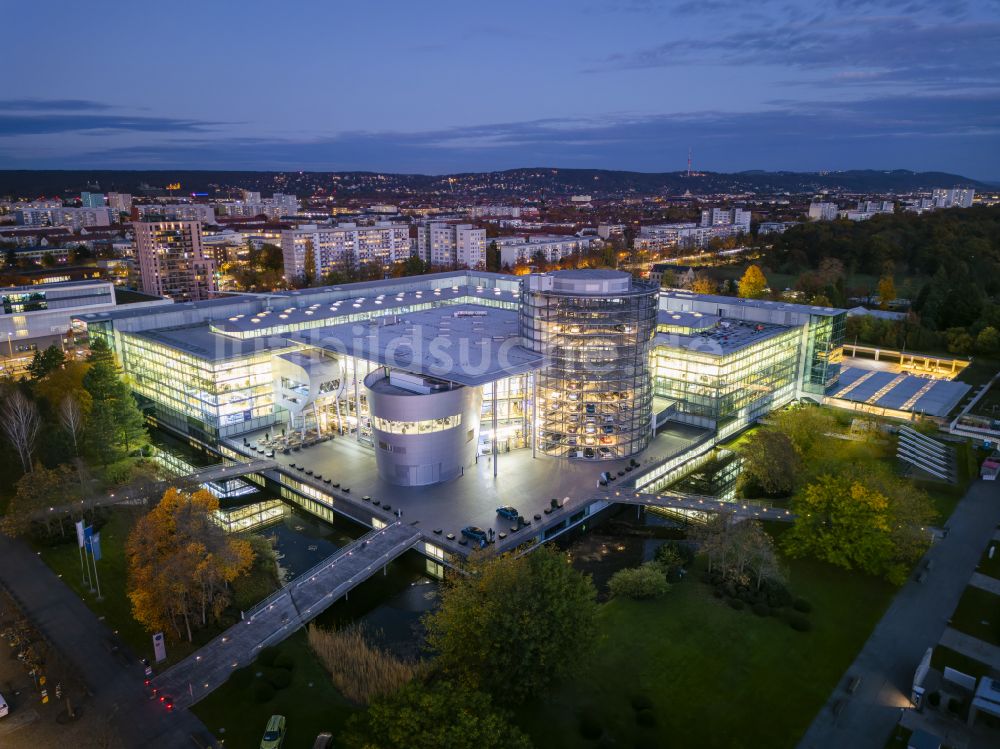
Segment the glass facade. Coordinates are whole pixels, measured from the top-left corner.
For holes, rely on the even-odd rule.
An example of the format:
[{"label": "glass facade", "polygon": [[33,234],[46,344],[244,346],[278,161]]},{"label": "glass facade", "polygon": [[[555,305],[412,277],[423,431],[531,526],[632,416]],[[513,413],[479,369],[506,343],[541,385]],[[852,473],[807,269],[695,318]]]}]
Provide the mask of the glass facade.
[{"label": "glass facade", "polygon": [[657,345],[654,351],[654,395],[675,401],[679,420],[699,425],[720,428],[737,418],[746,424],[775,407],[775,398],[791,393],[795,383],[798,361],[800,332],[795,328],[789,328],[729,353],[709,351],[683,346]]},{"label": "glass facade", "polygon": [[843,345],[847,315],[845,310],[838,314],[830,316],[810,315],[806,337],[805,366],[802,385],[804,390],[821,396],[838,381],[843,357]]},{"label": "glass facade", "polygon": [[142,405],[151,405],[158,421],[183,433],[211,440],[269,426],[276,421],[270,350],[228,360],[212,361],[191,355],[140,336],[120,333],[116,335],[121,362]]},{"label": "glass facade", "polygon": [[528,374],[509,377],[483,385],[483,401],[480,428],[479,453],[484,454],[492,451],[493,425],[493,392],[496,388],[496,435],[498,452],[505,452],[514,449],[530,446],[532,376]]},{"label": "glass facade", "polygon": [[521,324],[525,345],[546,356],[545,366],[537,373],[536,438],[539,450],[551,456],[593,459],[612,459],[630,456],[645,448],[651,438],[652,388],[649,364],[651,343],[656,323],[657,288],[631,280],[625,291],[602,294],[537,289],[524,291]]},{"label": "glass facade", "polygon": [[416,421],[402,421],[387,419],[379,417],[372,417],[375,428],[381,431],[392,434],[419,434],[442,431],[454,428],[461,424],[461,413],[441,418]]}]

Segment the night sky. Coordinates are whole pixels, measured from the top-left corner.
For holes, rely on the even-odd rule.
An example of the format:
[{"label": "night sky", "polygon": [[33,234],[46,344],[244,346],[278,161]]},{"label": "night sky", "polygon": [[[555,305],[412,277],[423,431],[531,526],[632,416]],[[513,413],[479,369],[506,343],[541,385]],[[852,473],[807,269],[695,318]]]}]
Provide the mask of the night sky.
[{"label": "night sky", "polygon": [[437,173],[545,165],[659,171],[683,169],[691,147],[696,168],[716,171],[887,168],[949,171],[980,179],[1000,179],[1000,0],[702,0],[544,0],[503,2],[286,0],[120,2],[48,0],[0,4],[4,40],[0,52],[5,73],[0,91],[0,168],[172,168],[366,170]]}]

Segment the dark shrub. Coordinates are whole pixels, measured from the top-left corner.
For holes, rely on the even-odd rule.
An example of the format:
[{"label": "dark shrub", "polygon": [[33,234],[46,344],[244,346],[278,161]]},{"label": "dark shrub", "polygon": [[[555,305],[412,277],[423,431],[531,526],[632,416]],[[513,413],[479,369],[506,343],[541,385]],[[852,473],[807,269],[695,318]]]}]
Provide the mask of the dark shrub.
[{"label": "dark shrub", "polygon": [[260,665],[265,666],[273,666],[276,659],[280,651],[278,647],[274,646],[263,648],[260,652],[257,660]]},{"label": "dark shrub", "polygon": [[647,695],[633,695],[630,700],[630,704],[635,711],[648,710],[653,709],[653,702]]},{"label": "dark shrub", "polygon": [[718,587],[713,589],[713,594],[716,598],[720,598],[720,599],[724,597],[724,592],[720,587],[719,589]]},{"label": "dark shrub", "polygon": [[285,669],[273,667],[265,671],[264,677],[269,684],[276,690],[286,689],[291,683],[292,679],[291,672]]},{"label": "dark shrub", "polygon": [[282,652],[277,655],[273,662],[274,667],[291,671],[295,669],[295,660],[291,655],[285,652]]},{"label": "dark shrub", "polygon": [[275,692],[273,687],[267,682],[262,680],[258,680],[253,689],[253,698],[256,703],[261,704],[268,702],[274,697]]},{"label": "dark shrub", "polygon": [[763,584],[762,589],[769,605],[774,608],[779,608],[789,605],[793,598],[782,582],[771,579],[765,579]]},{"label": "dark shrub", "polygon": [[744,602],[738,598],[732,598],[728,600],[728,604],[735,610],[740,610],[744,608]]},{"label": "dark shrub", "polygon": [[940,703],[941,699],[941,695],[938,691],[934,691],[929,694],[927,699],[930,705],[934,707],[938,707]]},{"label": "dark shrub", "polygon": [[812,628],[812,624],[806,617],[799,615],[792,615],[788,617],[789,625],[797,631],[804,632],[809,632]]},{"label": "dark shrub", "polygon": [[603,733],[603,729],[599,720],[589,713],[583,713],[579,716],[578,729],[582,738],[589,740],[597,740]]},{"label": "dark shrub", "polygon": [[804,613],[808,613],[811,612],[812,608],[811,604],[806,600],[802,598],[796,598],[793,603],[793,608],[797,611]]},{"label": "dark shrub", "polygon": [[770,609],[766,604],[761,602],[753,603],[753,612],[757,615],[763,617],[767,617],[770,613]]},{"label": "dark shrub", "polygon": [[702,574],[700,579],[703,583],[710,584],[714,584],[714,580],[712,575],[706,572]]},{"label": "dark shrub", "polygon": [[656,716],[652,709],[644,709],[636,712],[636,722],[639,726],[648,727],[652,727],[656,725]]}]

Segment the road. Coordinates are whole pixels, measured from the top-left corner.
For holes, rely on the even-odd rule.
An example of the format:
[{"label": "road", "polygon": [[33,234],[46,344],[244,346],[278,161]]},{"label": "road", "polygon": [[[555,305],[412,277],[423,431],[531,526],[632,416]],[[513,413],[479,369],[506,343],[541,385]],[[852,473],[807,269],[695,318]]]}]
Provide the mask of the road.
[{"label": "road", "polygon": [[[185,709],[169,713],[160,705],[147,699],[143,681],[143,669],[136,659],[123,652],[113,653],[109,645],[114,635],[24,542],[0,535],[0,581],[15,598],[22,611],[71,665],[81,674],[93,697],[84,706],[84,711],[107,717],[107,728],[120,742],[108,746],[141,747],[148,749],[192,749],[191,734],[207,733],[199,720]],[[33,726],[28,725],[0,741],[4,748],[32,747],[42,746],[32,734]]]},{"label": "road", "polygon": [[[909,707],[909,695],[915,670],[927,649],[937,643],[1000,519],[1000,485],[992,482],[975,481],[958,504],[947,524],[951,531],[927,552],[925,559],[934,564],[923,584],[911,579],[900,590],[864,646],[800,742],[799,749],[881,749],[904,707]],[[861,677],[861,685],[850,697],[844,689],[848,678]],[[832,706],[837,700],[844,700],[844,707],[838,718],[833,715]]]}]

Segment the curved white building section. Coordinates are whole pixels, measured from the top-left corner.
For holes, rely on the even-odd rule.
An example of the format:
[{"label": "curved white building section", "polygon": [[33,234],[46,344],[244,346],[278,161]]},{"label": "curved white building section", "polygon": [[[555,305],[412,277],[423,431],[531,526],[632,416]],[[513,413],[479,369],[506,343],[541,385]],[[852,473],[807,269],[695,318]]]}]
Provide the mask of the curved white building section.
[{"label": "curved white building section", "polygon": [[482,406],[482,392],[480,387],[468,387],[396,370],[380,369],[368,375],[363,381],[371,417],[377,467],[382,478],[397,485],[412,486],[433,484],[460,476],[466,467],[474,463]]}]

